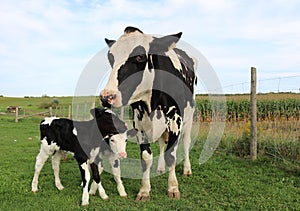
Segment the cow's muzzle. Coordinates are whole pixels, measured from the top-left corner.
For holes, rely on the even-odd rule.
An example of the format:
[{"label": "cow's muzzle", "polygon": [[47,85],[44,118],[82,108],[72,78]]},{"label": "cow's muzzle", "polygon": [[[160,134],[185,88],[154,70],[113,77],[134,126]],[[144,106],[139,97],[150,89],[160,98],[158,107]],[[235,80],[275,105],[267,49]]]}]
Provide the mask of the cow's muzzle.
[{"label": "cow's muzzle", "polygon": [[107,90],[102,90],[104,91],[101,91],[100,95],[100,99],[103,106],[106,107],[110,108],[113,104],[114,106],[117,96],[116,94],[111,92]]}]

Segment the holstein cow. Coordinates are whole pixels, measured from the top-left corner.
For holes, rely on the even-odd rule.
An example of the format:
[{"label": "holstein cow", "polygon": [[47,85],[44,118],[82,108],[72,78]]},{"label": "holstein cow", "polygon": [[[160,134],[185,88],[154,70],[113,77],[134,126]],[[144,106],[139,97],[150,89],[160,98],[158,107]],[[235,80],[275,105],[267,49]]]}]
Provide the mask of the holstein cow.
[{"label": "holstein cow", "polygon": [[90,110],[94,119],[87,121],[74,121],[67,119],[52,117],[46,118],[40,123],[41,146],[40,151],[36,158],[35,171],[32,183],[32,192],[38,192],[38,178],[43,165],[50,155],[52,155],[52,167],[54,171],[55,181],[56,186],[60,191],[64,188],[61,183],[59,176],[59,166],[62,155],[62,151],[65,151],[74,153],[74,157],[78,163],[81,174],[83,188],[82,201],[82,205],[89,205],[89,200],[88,186],[90,179],[90,174],[89,167],[92,171],[93,182],[90,190],[90,194],[94,195],[98,188],[101,199],[106,199],[108,198],[101,184],[100,175],[103,169],[101,163],[102,159],[107,156],[112,166],[112,170],[120,196],[127,197],[120,175],[120,163],[119,159],[126,158],[126,144],[128,136],[134,136],[137,130],[133,129],[128,131],[125,123],[118,118],[111,110],[107,110],[95,108]]},{"label": "holstein cow", "polygon": [[[134,120],[133,125],[138,130],[137,137],[140,146],[143,174],[140,190],[136,198],[137,202],[151,199],[149,193],[151,189],[150,182],[150,168],[152,164],[153,156],[149,144],[158,140],[161,146],[158,168],[158,172],[165,171],[165,161],[169,168],[168,191],[169,196],[175,198],[180,198],[177,179],[175,174],[176,154],[179,139],[183,139],[183,145],[185,157],[184,168],[184,175],[192,175],[189,157],[189,151],[191,140],[191,131],[193,118],[195,93],[194,92],[197,81],[195,72],[196,64],[196,60],[188,56],[186,52],[180,49],[176,48],[176,44],[181,37],[182,33],[161,37],[159,38],[145,34],[139,29],[132,27],[127,27],[121,37],[117,40],[104,39],[109,46],[108,59],[112,67],[112,71],[108,82],[104,90],[101,91],[100,96],[103,105],[109,107],[120,107],[130,104],[134,113]],[[166,150],[164,154],[164,144],[167,143]]]}]

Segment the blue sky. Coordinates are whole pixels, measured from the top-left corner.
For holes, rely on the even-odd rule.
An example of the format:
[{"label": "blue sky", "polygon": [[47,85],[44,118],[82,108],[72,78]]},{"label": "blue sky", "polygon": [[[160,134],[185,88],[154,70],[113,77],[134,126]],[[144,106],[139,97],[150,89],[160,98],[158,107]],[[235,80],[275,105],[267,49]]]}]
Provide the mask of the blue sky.
[{"label": "blue sky", "polygon": [[[182,39],[196,48],[205,56],[214,69],[220,81],[226,92],[239,92],[243,90],[248,90],[249,84],[245,83],[249,81],[251,65],[257,67],[260,82],[259,91],[277,91],[279,86],[280,91],[297,91],[300,87],[300,1],[294,0],[272,0],[268,1],[254,0],[250,1],[242,0],[216,0],[212,1],[174,0],[144,1],[129,0],[111,1],[83,0],[71,1],[57,0],[13,1],[0,1],[0,95],[9,96],[40,96],[46,94],[52,96],[72,96],[81,73],[91,58],[106,47],[104,38],[116,39],[122,34],[125,27],[129,25],[138,27],[146,33],[163,35],[183,32]],[[263,80],[268,78],[282,78],[268,81]],[[298,76],[290,78],[281,77]]]}]

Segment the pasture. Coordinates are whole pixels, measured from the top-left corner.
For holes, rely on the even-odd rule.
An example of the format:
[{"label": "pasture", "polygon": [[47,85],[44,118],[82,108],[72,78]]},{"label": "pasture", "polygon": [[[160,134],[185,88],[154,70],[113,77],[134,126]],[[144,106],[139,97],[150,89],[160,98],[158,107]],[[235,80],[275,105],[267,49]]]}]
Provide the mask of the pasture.
[{"label": "pasture", "polygon": [[[128,199],[123,199],[118,195],[113,176],[106,172],[102,174],[103,185],[109,197],[109,201],[104,201],[97,195],[90,198],[90,205],[86,207],[80,207],[82,189],[80,185],[80,175],[76,161],[69,154],[66,161],[62,161],[60,177],[65,189],[61,192],[57,190],[54,184],[54,178],[50,158],[46,163],[41,173],[39,183],[39,192],[35,194],[31,192],[31,182],[34,171],[35,158],[40,148],[39,133],[39,123],[42,117],[34,117],[22,119],[16,124],[13,115],[0,115],[0,210],[7,210],[276,210],[286,209],[295,210],[300,210],[300,173],[297,161],[293,162],[276,158],[265,152],[268,148],[268,141],[275,146],[264,132],[259,141],[265,144],[256,162],[251,162],[245,154],[240,155],[236,151],[243,149],[236,148],[235,142],[243,143],[247,129],[243,128],[245,124],[231,124],[227,125],[219,147],[211,158],[201,166],[198,160],[209,128],[204,125],[199,133],[197,141],[191,151],[191,161],[193,173],[191,177],[182,176],[183,164],[179,164],[176,169],[182,199],[176,200],[168,198],[166,193],[167,179],[166,173],[151,179],[152,189],[150,202],[135,202],[134,200],[140,186],[140,180],[123,178],[123,182],[128,195]],[[36,98],[0,98],[0,108],[3,112],[8,105],[20,105],[25,108],[37,111],[42,110],[39,106],[42,102],[50,99]],[[139,146],[129,140],[127,149],[128,157],[139,157]],[[299,121],[292,123],[292,131],[299,133],[294,127],[299,127]],[[60,103],[70,103],[70,98],[60,98]],[[157,145],[153,145],[154,153],[158,155]],[[236,129],[240,131],[239,135],[235,134]],[[290,130],[283,128],[282,133]],[[262,124],[262,129],[266,126]]]}]

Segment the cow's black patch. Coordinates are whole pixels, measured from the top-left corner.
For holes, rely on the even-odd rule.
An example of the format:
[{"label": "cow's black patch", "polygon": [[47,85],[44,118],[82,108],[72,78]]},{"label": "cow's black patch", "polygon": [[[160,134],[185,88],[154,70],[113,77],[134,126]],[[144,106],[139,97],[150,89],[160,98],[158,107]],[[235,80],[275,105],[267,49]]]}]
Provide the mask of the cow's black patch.
[{"label": "cow's black patch", "polygon": [[109,64],[110,62],[111,67],[113,67],[115,61],[114,58],[113,54],[109,52],[107,56],[108,56]]},{"label": "cow's black patch", "polygon": [[138,101],[138,102],[131,104],[132,109],[134,113],[137,112],[137,114],[136,114],[139,121],[140,119],[140,122],[143,118],[144,114],[148,114],[149,116],[149,111],[147,106],[145,102],[141,101]]},{"label": "cow's black patch", "polygon": [[119,91],[121,92],[123,105],[126,105],[136,88],[141,82],[143,77],[143,72],[145,69],[147,62],[147,58],[145,49],[141,46],[137,46],[132,52],[129,56],[127,60],[119,69],[117,78]]},{"label": "cow's black patch", "polygon": [[119,162],[116,158],[114,165],[113,166],[114,168],[118,168],[119,166]]}]

